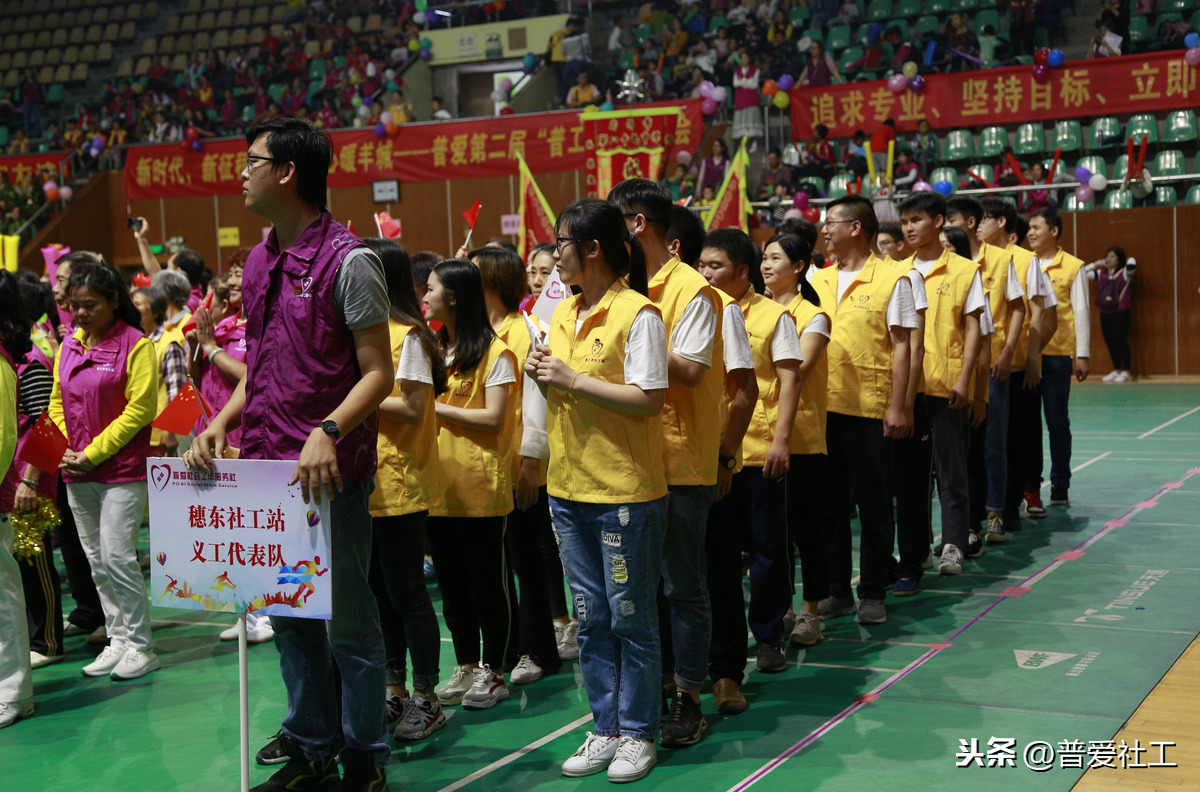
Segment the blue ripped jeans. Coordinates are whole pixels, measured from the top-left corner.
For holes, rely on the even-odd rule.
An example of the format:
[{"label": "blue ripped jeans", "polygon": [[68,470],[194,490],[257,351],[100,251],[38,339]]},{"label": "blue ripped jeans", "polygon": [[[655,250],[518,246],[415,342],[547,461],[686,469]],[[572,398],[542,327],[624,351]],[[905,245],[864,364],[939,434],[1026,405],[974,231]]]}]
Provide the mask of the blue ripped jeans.
[{"label": "blue ripped jeans", "polygon": [[549,501],[553,526],[580,626],[579,661],[598,736],[626,736],[654,741],[659,733],[661,653],[656,602],[666,525],[666,498],[635,504],[593,504],[551,497]]}]

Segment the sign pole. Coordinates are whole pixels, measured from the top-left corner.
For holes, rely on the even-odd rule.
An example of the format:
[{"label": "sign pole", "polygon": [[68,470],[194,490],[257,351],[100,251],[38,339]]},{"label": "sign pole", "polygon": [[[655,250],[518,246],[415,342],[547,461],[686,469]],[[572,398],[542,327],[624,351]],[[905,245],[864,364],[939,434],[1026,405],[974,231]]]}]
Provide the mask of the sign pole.
[{"label": "sign pole", "polygon": [[246,612],[242,611],[238,616],[238,644],[239,690],[240,737],[240,764],[241,792],[249,792],[249,773],[250,769],[249,736],[248,673],[248,650],[246,617]]}]

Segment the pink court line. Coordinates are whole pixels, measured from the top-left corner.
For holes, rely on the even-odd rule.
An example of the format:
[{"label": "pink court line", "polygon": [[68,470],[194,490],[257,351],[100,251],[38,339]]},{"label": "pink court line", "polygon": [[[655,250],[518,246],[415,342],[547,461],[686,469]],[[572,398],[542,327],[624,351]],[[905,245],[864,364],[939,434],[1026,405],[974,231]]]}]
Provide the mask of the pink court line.
[{"label": "pink court line", "polygon": [[[853,703],[792,746],[731,788],[726,792],[742,792],[753,785],[867,704],[878,700],[887,689],[921,666],[943,649],[948,647],[962,634],[1009,596],[1021,596],[1029,591],[1032,584],[1062,564],[1061,555],[1026,579],[1021,586],[1011,586],[987,607],[950,636],[944,644],[930,644],[930,649],[899,672],[868,693],[858,697]],[[1152,498],[1130,509],[1118,519],[1107,522],[1101,530],[1068,552],[1078,552],[1081,556],[1083,550],[1116,527],[1120,527],[1128,523],[1128,518],[1149,503],[1156,506],[1157,498],[1173,487],[1164,484]],[[1181,485],[1194,475],[1200,475],[1200,468],[1193,468],[1174,483]],[[1014,590],[1022,590],[1021,594],[1007,594]]]},{"label": "pink court line", "polygon": [[1070,561],[1077,560],[1085,555],[1084,551],[1071,550],[1064,552],[1058,556],[1057,560],[1062,561]]}]

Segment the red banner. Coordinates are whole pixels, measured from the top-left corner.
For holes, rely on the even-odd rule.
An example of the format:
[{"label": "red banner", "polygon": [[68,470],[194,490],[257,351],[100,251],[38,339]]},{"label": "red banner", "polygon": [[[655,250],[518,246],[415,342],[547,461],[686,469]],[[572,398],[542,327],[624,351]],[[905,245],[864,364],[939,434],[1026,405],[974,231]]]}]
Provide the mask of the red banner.
[{"label": "red banner", "polygon": [[[394,137],[376,137],[372,128],[332,132],[335,152],[327,184],[332,188],[368,185],[375,180],[396,179],[408,183],[517,175],[517,154],[521,154],[535,173],[586,169],[586,133],[579,111],[560,111],[466,121],[404,124]],[[244,139],[224,139],[206,142],[203,152],[184,151],[179,144],[129,147],[124,171],[126,199],[136,199],[241,193],[240,173],[245,163],[246,145]],[[678,107],[681,111],[675,133],[675,146],[670,155],[681,149],[691,151],[701,142],[702,120],[699,98],[639,106]]]},{"label": "red banner", "polygon": [[31,173],[35,173],[44,168],[48,168],[55,174],[54,178],[57,182],[58,164],[67,156],[67,152],[47,152],[37,154],[0,157],[0,172],[7,176],[11,184],[15,185]]},{"label": "red banner", "polygon": [[657,181],[663,178],[667,153],[675,150],[675,134],[682,114],[675,108],[654,108],[639,107],[626,110],[588,112],[584,114],[588,174],[587,183],[589,195],[604,199],[615,184],[629,178],[646,178]]},{"label": "red banner", "polygon": [[858,128],[870,133],[887,118],[895,119],[898,131],[914,130],[918,121],[926,118],[932,127],[942,129],[1066,118],[1127,114],[1193,107],[1197,104],[1197,68],[1185,63],[1182,50],[1066,62],[1061,68],[1050,69],[1050,78],[1042,84],[1034,80],[1031,66],[1023,66],[926,76],[924,92],[915,93],[907,88],[897,94],[889,90],[885,81],[858,82],[819,88],[803,88],[790,90],[793,128],[796,140],[810,139],[814,125],[825,124],[833,137],[848,137]]}]

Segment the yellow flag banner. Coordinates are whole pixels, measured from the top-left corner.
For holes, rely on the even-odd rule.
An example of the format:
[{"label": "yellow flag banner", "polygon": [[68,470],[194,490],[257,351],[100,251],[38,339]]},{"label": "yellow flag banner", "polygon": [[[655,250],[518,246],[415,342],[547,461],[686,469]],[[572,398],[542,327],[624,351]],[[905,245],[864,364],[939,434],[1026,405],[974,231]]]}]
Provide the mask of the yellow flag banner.
[{"label": "yellow flag banner", "polygon": [[556,217],[534,178],[524,158],[518,155],[519,177],[519,229],[517,242],[519,255],[524,262],[528,253],[537,244],[555,242]]},{"label": "yellow flag banner", "polygon": [[2,251],[4,268],[10,272],[16,272],[18,268],[20,241],[19,236],[12,236],[2,235],[0,239],[3,245]]},{"label": "yellow flag banner", "polygon": [[748,156],[745,151],[744,140],[733,158],[711,210],[709,210],[705,225],[707,230],[726,228],[737,228],[748,233],[749,227],[747,216],[751,208],[746,193],[746,178],[745,173]]}]

